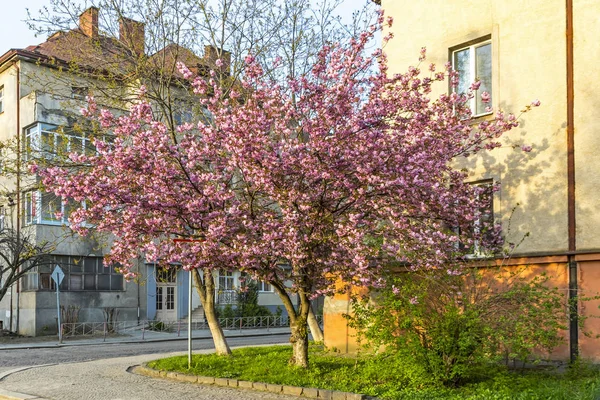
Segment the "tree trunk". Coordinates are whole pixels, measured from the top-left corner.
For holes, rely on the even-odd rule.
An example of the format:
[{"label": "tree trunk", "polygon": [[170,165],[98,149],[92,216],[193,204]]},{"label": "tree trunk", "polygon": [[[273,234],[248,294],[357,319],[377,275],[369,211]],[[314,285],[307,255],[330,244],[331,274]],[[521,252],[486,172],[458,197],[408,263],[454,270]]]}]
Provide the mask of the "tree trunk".
[{"label": "tree trunk", "polygon": [[297,316],[291,326],[291,334],[290,341],[292,344],[292,357],[290,360],[290,364],[296,366],[304,368],[308,368],[308,332],[307,317]]},{"label": "tree trunk", "polygon": [[320,327],[317,320],[312,308],[312,304],[309,309],[308,320],[308,326],[309,326],[312,337],[315,342],[322,342],[324,341],[324,337],[323,332]]},{"label": "tree trunk", "polygon": [[222,329],[220,326],[216,313],[215,304],[215,294],[214,279],[210,269],[204,268],[203,273],[204,277],[201,276],[198,269],[194,270],[194,275],[195,285],[199,295],[204,311],[207,322],[213,339],[216,354],[221,355],[231,355],[231,351],[228,345]]},{"label": "tree trunk", "polygon": [[285,287],[281,282],[272,281],[270,282],[281,299],[290,319],[290,327],[291,331],[290,342],[292,345],[292,357],[290,360],[290,365],[298,366],[304,368],[308,368],[308,318],[310,307],[310,302],[305,292],[298,293],[300,303],[297,310],[295,308]]}]

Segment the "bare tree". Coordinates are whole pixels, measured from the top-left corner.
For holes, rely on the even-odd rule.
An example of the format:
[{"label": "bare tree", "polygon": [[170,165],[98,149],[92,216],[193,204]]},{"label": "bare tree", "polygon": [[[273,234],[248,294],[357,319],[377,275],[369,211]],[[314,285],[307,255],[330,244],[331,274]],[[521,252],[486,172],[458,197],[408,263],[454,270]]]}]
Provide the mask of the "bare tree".
[{"label": "bare tree", "polygon": [[49,243],[38,243],[26,233],[20,232],[8,227],[0,227],[0,301],[5,296],[10,287],[30,271],[35,270],[41,266],[50,265],[52,261],[50,255],[56,246]]}]

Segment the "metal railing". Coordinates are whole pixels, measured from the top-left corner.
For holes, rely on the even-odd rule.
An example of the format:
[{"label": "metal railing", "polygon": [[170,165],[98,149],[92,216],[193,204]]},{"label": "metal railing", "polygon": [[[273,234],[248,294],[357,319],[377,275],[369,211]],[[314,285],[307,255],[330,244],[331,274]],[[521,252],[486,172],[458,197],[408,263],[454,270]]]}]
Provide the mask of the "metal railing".
[{"label": "metal railing", "polygon": [[[105,337],[117,334],[130,334],[136,331],[141,331],[143,339],[144,335],[144,331],[165,332],[174,333],[186,332],[188,328],[188,323],[184,320],[174,321],[145,320],[141,321],[95,322],[61,323],[63,337],[67,338],[71,337],[88,336],[101,336]],[[219,323],[223,329],[230,330],[259,329],[265,329],[283,327],[289,327],[290,321],[288,316],[258,316],[256,317],[247,317],[219,318]],[[206,320],[201,321],[192,321],[191,330],[205,330],[209,329]],[[321,315],[316,316],[318,324],[322,325],[323,319]]]}]

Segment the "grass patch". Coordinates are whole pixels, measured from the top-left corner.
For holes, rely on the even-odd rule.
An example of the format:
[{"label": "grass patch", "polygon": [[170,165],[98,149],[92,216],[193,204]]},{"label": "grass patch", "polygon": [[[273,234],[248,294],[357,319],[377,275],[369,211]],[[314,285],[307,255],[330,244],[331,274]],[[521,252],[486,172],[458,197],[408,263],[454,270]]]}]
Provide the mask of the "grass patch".
[{"label": "grass patch", "polygon": [[326,389],[360,393],[385,399],[418,399],[523,400],[545,399],[562,400],[592,400],[600,398],[600,372],[595,368],[585,365],[579,365],[573,370],[562,373],[555,371],[528,371],[521,373],[512,372],[492,367],[487,377],[477,382],[471,382],[457,388],[446,388],[429,381],[424,374],[401,358],[384,355],[369,357],[354,358],[325,351],[319,346],[313,345],[310,349],[310,366],[307,370],[289,366],[287,362],[291,356],[291,348],[287,346],[245,348],[234,350],[232,357],[223,357],[211,354],[193,356],[191,369],[187,369],[187,356],[181,356],[152,361],[148,365],[152,368],[198,375]]}]

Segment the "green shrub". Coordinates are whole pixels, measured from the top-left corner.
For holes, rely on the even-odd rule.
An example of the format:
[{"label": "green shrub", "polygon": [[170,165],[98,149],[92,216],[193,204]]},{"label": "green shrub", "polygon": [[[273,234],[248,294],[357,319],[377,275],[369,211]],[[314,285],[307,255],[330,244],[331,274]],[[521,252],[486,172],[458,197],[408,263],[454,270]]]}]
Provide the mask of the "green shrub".
[{"label": "green shrub", "polygon": [[480,379],[490,374],[490,368],[498,369],[497,360],[519,360],[523,362],[533,357],[537,350],[551,351],[564,340],[560,333],[566,321],[564,297],[557,289],[546,286],[547,279],[544,275],[526,279],[517,273],[497,270],[494,274],[483,275],[476,268],[465,268],[461,274],[451,271],[436,271],[401,273],[389,279],[388,287],[367,297],[353,299],[353,316],[348,316],[350,325],[358,330],[360,342],[374,350],[384,349],[403,358],[411,359],[420,372],[415,375],[422,385],[437,383],[449,386]]}]

